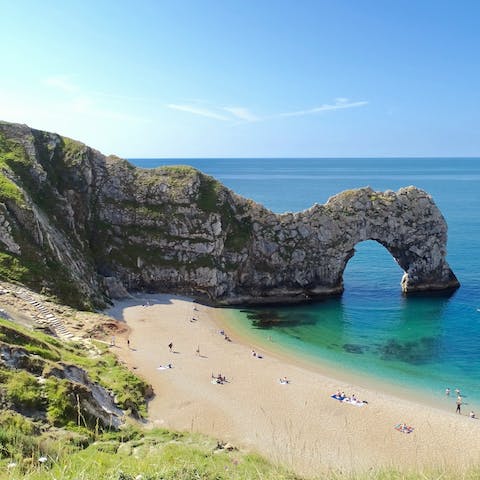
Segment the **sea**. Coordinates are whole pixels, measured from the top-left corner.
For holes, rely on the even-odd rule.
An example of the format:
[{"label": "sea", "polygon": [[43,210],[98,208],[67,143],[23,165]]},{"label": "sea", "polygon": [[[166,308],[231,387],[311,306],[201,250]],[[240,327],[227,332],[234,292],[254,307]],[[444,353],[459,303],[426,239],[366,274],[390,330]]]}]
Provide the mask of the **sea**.
[{"label": "sea", "polygon": [[[391,392],[424,400],[441,408],[455,410],[455,389],[460,389],[466,408],[480,411],[480,158],[213,158],[215,159],[130,159],[133,164],[146,168],[168,165],[190,165],[214,177],[239,194],[262,204],[276,213],[301,211],[316,203],[325,203],[329,197],[347,189],[369,186],[376,190],[397,190],[402,187],[413,185],[429,192],[448,223],[447,260],[462,285],[453,295],[418,295],[405,297],[401,292],[400,283],[403,272],[385,248],[375,241],[364,241],[355,246],[356,253],[349,261],[344,274],[344,292],[342,296],[310,304],[272,307],[228,309],[227,316],[233,330],[241,332],[256,345],[275,346],[293,357],[336,373],[338,378],[351,379],[365,387],[380,386]],[[451,396],[445,394],[446,388],[451,388]]]}]

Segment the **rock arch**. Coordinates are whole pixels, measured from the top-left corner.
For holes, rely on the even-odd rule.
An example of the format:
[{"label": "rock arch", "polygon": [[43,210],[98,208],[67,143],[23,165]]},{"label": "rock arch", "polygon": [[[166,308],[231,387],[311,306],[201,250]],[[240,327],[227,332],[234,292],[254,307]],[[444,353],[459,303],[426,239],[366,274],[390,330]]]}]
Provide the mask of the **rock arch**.
[{"label": "rock arch", "polygon": [[[329,294],[337,294],[343,292],[343,273],[348,261],[354,254],[355,245],[365,240],[374,240],[385,247],[405,273],[401,281],[402,291],[406,293],[439,290],[451,290],[458,287],[459,283],[446,261],[447,225],[441,213],[427,193],[415,187],[406,187],[397,191],[376,192],[369,187],[343,192],[330,198],[326,204],[314,206],[303,212],[279,215],[265,224],[254,228],[257,233],[254,243],[252,267],[258,278],[253,283],[260,285],[263,280],[270,288],[263,293],[267,297],[274,297],[283,291],[286,297],[298,295],[311,298]],[[283,262],[288,255],[289,261]],[[268,269],[271,276],[265,274]]]}]

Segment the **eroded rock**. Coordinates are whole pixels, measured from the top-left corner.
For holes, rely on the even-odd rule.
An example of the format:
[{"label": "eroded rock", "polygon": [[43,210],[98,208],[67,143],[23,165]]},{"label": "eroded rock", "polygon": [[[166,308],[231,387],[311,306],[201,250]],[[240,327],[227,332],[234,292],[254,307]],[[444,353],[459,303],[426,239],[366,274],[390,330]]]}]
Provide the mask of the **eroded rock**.
[{"label": "eroded rock", "polygon": [[[386,248],[405,272],[401,284],[404,292],[456,289],[460,285],[446,261],[447,224],[429,194],[412,186],[393,191],[377,192],[368,187],[343,192],[330,198],[325,205],[316,205],[302,212],[277,215],[260,205],[237,195],[212,178],[190,167],[163,167],[149,170],[137,168],[116,157],[106,157],[78,142],[25,126],[0,122],[0,134],[5,140],[3,148],[9,150],[9,176],[23,194],[23,205],[7,200],[1,206],[0,231],[4,232],[0,247],[19,263],[44,265],[44,275],[33,283],[36,288],[46,288],[58,293],[68,284],[69,290],[62,300],[70,304],[74,294],[87,305],[101,306],[107,298],[123,296],[130,290],[168,291],[193,295],[218,304],[265,303],[305,300],[343,292],[342,275],[348,261],[353,255],[356,243],[374,239]],[[12,158],[23,154],[21,168]]]}]

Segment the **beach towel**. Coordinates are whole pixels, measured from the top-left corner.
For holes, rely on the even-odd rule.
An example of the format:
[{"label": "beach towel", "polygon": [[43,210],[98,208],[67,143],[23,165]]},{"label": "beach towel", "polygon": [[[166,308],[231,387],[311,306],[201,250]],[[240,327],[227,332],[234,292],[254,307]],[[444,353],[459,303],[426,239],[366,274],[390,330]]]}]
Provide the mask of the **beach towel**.
[{"label": "beach towel", "polygon": [[414,428],[413,427],[400,424],[396,424],[394,428],[399,432],[408,434],[413,432],[414,430]]},{"label": "beach towel", "polygon": [[348,403],[352,405],[359,406],[364,406],[365,404],[365,402],[357,400],[345,398],[345,399],[341,401],[344,403]]},{"label": "beach towel", "polygon": [[157,367],[157,370],[165,370],[173,368],[174,367],[170,366],[166,365],[167,366],[160,365],[161,366]]},{"label": "beach towel", "polygon": [[343,400],[347,397],[343,396],[334,394],[330,396],[332,397],[330,398],[343,402]]}]

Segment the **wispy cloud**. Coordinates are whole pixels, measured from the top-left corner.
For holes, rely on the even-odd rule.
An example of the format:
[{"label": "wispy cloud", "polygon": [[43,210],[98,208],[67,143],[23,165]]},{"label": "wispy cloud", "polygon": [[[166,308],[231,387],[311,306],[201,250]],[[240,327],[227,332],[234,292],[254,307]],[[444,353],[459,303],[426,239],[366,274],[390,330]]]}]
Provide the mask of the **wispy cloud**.
[{"label": "wispy cloud", "polygon": [[354,108],[364,106],[369,103],[366,101],[359,101],[353,102],[346,98],[340,97],[342,98],[336,98],[334,104],[323,104],[319,106],[304,110],[281,113],[271,117],[288,117],[310,115],[328,111],[343,109]]},{"label": "wispy cloud", "polygon": [[241,120],[248,122],[255,122],[260,121],[263,119],[262,118],[256,115],[251,112],[246,108],[242,107],[224,107],[223,109],[231,114],[238,119]]},{"label": "wispy cloud", "polygon": [[215,119],[223,121],[228,121],[230,118],[224,115],[218,113],[209,109],[192,105],[168,104],[167,106],[168,108],[185,112],[206,117]]},{"label": "wispy cloud", "polygon": [[222,121],[249,123],[269,120],[279,118],[300,116],[317,114],[322,112],[361,107],[367,105],[368,101],[351,101],[347,98],[339,97],[332,103],[322,105],[307,109],[261,116],[253,113],[247,108],[239,106],[233,107],[227,107],[223,106],[219,107],[209,105],[207,109],[202,103],[176,104],[167,104],[168,108],[210,118]]}]

